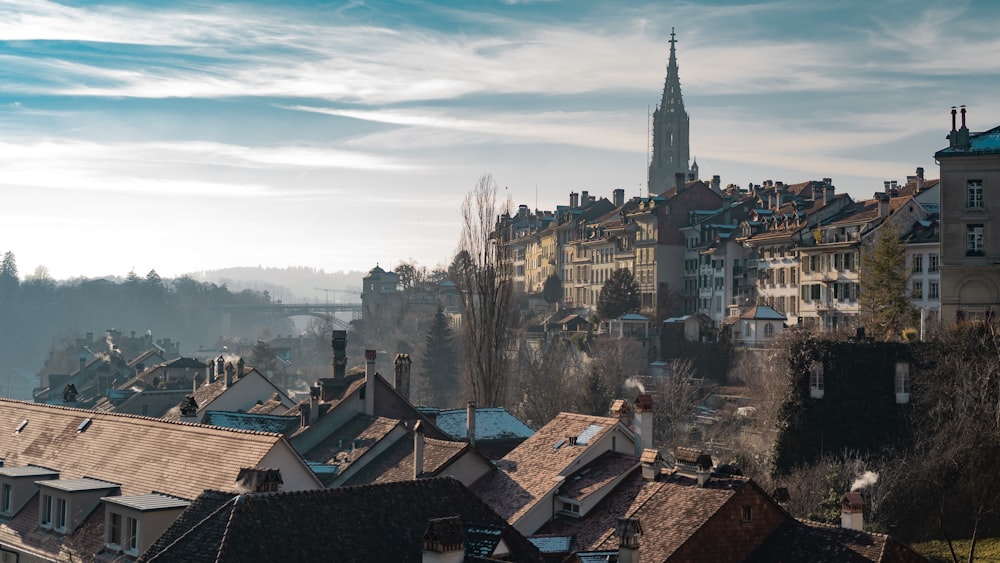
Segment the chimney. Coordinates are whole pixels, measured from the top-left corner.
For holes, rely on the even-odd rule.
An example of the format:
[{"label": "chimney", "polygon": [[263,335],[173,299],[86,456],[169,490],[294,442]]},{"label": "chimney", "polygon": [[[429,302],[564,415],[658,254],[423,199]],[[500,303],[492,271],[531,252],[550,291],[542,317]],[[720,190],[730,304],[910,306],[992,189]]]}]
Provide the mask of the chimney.
[{"label": "chimney", "polygon": [[685,185],[685,174],[682,172],[676,172],[675,175],[675,190],[677,194],[681,193],[684,189]]},{"label": "chimney", "polygon": [[832,185],[826,185],[824,191],[824,198],[823,196],[824,205],[830,205],[835,198],[835,187]]},{"label": "chimney", "polygon": [[411,360],[408,354],[397,354],[394,360],[394,386],[397,392],[406,400],[410,402],[410,376]]},{"label": "chimney", "polygon": [[634,426],[633,430],[636,435],[635,440],[635,456],[640,457],[644,449],[653,449],[653,406],[652,395],[643,393],[637,396],[634,402]]},{"label": "chimney", "polygon": [[580,196],[580,207],[583,208],[587,207],[590,203],[590,199],[589,192],[583,189]]},{"label": "chimney", "polygon": [[211,360],[207,361],[208,371],[208,383],[211,384],[215,383],[216,379],[216,371],[215,362]]},{"label": "chimney", "polygon": [[646,449],[642,451],[640,459],[642,471],[643,479],[649,481],[655,481],[660,473],[660,469],[663,464],[664,460],[659,451],[654,449]]},{"label": "chimney", "polygon": [[877,199],[878,213],[878,217],[882,218],[886,218],[889,213],[889,198],[888,194],[882,193],[875,193],[875,199]]},{"label": "chimney", "polygon": [[575,209],[579,207],[579,195],[575,192],[570,192],[570,209]]},{"label": "chimney", "polygon": [[841,502],[842,507],[841,524],[842,528],[863,531],[864,519],[863,513],[864,503],[862,496],[859,492],[848,492],[842,497]]},{"label": "chimney", "polygon": [[421,421],[418,421],[413,428],[414,436],[413,466],[414,470],[413,479],[415,480],[420,478],[424,471],[423,461],[424,451],[424,435]]},{"label": "chimney", "polygon": [[466,430],[468,442],[471,448],[475,448],[476,424],[476,403],[473,401],[468,401],[467,408]]},{"label": "chimney", "polygon": [[277,492],[280,488],[283,482],[279,469],[255,468],[241,468],[236,479],[236,487],[237,491],[243,493],[254,492],[258,493],[269,492]]},{"label": "chimney", "polygon": [[623,399],[615,399],[610,408],[610,416],[618,419],[618,420],[623,426],[628,427],[629,425],[629,405],[627,401]]},{"label": "chimney", "polygon": [[619,518],[616,525],[615,534],[619,539],[618,563],[640,563],[639,544],[639,538],[643,533],[639,519],[627,518]]},{"label": "chimney", "polygon": [[439,518],[430,520],[422,538],[423,542],[422,563],[460,563],[465,561],[465,536],[464,527],[459,516]]},{"label": "chimney", "polygon": [[303,404],[299,406],[300,416],[300,426],[304,428],[309,426],[311,422],[311,411],[310,404]]},{"label": "chimney", "polygon": [[924,167],[917,167],[916,170],[917,192],[923,191],[924,187]]},{"label": "chimney", "polygon": [[221,354],[216,361],[216,373],[217,378],[225,378],[225,363],[224,359]]},{"label": "chimney", "polygon": [[233,376],[235,372],[235,368],[231,362],[228,362],[225,367],[225,388],[229,388],[233,383]]},{"label": "chimney", "polygon": [[711,188],[715,193],[720,194],[721,192],[721,179],[720,175],[712,175]]},{"label": "chimney", "polygon": [[616,208],[624,205],[625,197],[625,190],[620,188],[613,190],[613,203]]},{"label": "chimney", "polygon": [[703,453],[698,456],[696,463],[697,467],[696,471],[697,485],[698,488],[704,488],[711,476],[713,464],[711,456],[707,454]]},{"label": "chimney", "polygon": [[245,368],[245,363],[244,358],[240,357],[237,363],[237,369],[235,379],[237,380],[243,377]]},{"label": "chimney", "polygon": [[888,194],[890,191],[890,181],[886,180],[884,182],[884,192]]},{"label": "chimney", "polygon": [[321,386],[310,386],[310,395],[308,423],[311,425],[317,421],[319,414],[319,406],[321,394]]},{"label": "chimney", "polygon": [[374,415],[374,376],[375,378],[374,366],[376,358],[376,350],[366,349],[365,353],[366,363],[364,391],[365,396],[364,399],[364,413],[369,416]]},{"label": "chimney", "polygon": [[333,378],[341,378],[345,377],[346,367],[346,336],[347,334],[345,330],[333,330],[332,335],[333,363]]}]

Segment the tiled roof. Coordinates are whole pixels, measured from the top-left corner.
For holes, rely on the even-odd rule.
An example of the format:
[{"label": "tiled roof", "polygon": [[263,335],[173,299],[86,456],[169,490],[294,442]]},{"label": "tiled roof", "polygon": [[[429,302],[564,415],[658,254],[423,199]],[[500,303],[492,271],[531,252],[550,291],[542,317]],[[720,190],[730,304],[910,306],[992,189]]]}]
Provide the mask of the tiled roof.
[{"label": "tiled roof", "polygon": [[202,423],[207,425],[246,430],[284,434],[297,427],[300,423],[300,418],[296,416],[283,416],[217,411],[208,411],[203,416]]},{"label": "tiled roof", "polygon": [[614,534],[619,517],[638,519],[646,532],[641,539],[642,559],[648,561],[664,561],[681,546],[747,482],[743,479],[713,479],[703,488],[698,488],[693,479],[675,475],[663,481],[645,481],[640,472],[635,472],[605,498],[585,517],[578,519],[566,517],[554,520],[539,531],[551,534],[572,534],[576,536],[578,548],[582,550],[610,550],[618,548],[618,539]]},{"label": "tiled roof", "polygon": [[53,533],[39,527],[39,503],[37,493],[13,518],[0,520],[0,541],[8,548],[13,547],[21,551],[37,555],[42,560],[51,560],[54,555],[61,561],[81,560],[86,561],[103,548],[104,542],[104,528],[105,512],[103,503],[99,503],[97,509],[90,513],[78,527],[67,535]]},{"label": "tiled roof", "polygon": [[628,472],[638,467],[639,459],[631,455],[609,451],[602,454],[569,477],[559,492],[559,496],[582,501],[595,492],[601,489]]},{"label": "tiled roof", "polygon": [[380,417],[374,417],[360,414],[354,416],[351,420],[329,435],[321,442],[306,453],[303,457],[310,461],[339,466],[338,473],[342,473],[369,450],[385,437],[395,428],[402,423],[397,420]]},{"label": "tiled roof", "polygon": [[[482,440],[526,439],[535,432],[504,408],[477,408],[475,417],[476,425],[476,442]],[[466,438],[466,429],[467,409],[440,410],[436,418],[436,423],[440,429],[444,431],[457,440],[462,440]]]},{"label": "tiled roof", "polygon": [[[81,410],[0,399],[0,447],[6,466],[35,464],[59,470],[62,480],[88,477],[121,484],[123,495],[145,494],[155,491],[191,499],[207,488],[227,490],[233,487],[240,468],[256,466],[283,439],[277,434],[224,429],[137,416]],[[77,432],[81,422],[88,418],[92,421],[83,432]],[[29,422],[19,434],[14,431],[23,419]]]},{"label": "tiled roof", "polygon": [[935,154],[935,158],[954,156],[982,154],[1000,154],[1000,126],[999,126],[984,132],[974,133],[970,133],[969,138],[969,149],[963,149],[950,147],[940,150]]},{"label": "tiled roof", "polygon": [[429,522],[435,518],[458,517],[467,529],[500,529],[502,539],[511,551],[511,561],[540,561],[540,554],[532,544],[454,479],[428,479],[359,487],[345,487],[294,493],[259,493],[240,495],[206,491],[138,561],[143,562],[171,561],[232,563],[249,561],[410,562],[417,563],[422,560],[422,538]]},{"label": "tiled roof", "polygon": [[878,562],[926,562],[927,560],[902,543],[889,536],[867,533],[819,523],[790,520],[770,535],[745,561],[752,563],[774,563],[808,561],[834,561],[847,563]]},{"label": "tiled roof", "polygon": [[247,413],[252,414],[264,414],[275,415],[284,414],[289,410],[281,400],[280,394],[275,392],[268,400],[256,405],[248,410]]},{"label": "tiled roof", "polygon": [[556,477],[566,473],[570,466],[588,446],[569,444],[568,436],[576,437],[592,426],[601,426],[590,439],[590,444],[595,443],[617,424],[617,419],[569,413],[560,413],[550,422],[496,463],[498,471],[474,488],[484,501],[510,522],[515,522],[557,485]]},{"label": "tiled roof", "polygon": [[772,308],[762,305],[757,305],[740,315],[740,319],[771,320],[778,320],[785,321],[786,317]]},{"label": "tiled roof", "polygon": [[[412,433],[408,436],[393,443],[389,448],[367,464],[344,484],[349,486],[403,481],[413,479],[414,447]],[[469,449],[466,443],[440,440],[424,437],[423,475],[430,477],[435,476],[445,467]]]}]

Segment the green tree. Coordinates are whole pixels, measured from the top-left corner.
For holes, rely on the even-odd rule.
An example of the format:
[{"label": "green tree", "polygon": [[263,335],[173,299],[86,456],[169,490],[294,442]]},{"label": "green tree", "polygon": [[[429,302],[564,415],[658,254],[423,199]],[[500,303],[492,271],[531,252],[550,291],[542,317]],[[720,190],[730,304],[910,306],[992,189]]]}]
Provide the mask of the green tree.
[{"label": "green tree", "polygon": [[563,298],[563,286],[561,278],[556,274],[552,274],[544,281],[542,294],[545,301],[550,304],[558,303]]},{"label": "green tree", "polygon": [[640,308],[639,286],[631,270],[625,268],[614,271],[601,288],[597,304],[597,312],[601,319],[612,319],[617,318],[625,314],[638,312]]},{"label": "green tree", "polygon": [[17,289],[19,282],[18,271],[15,256],[12,251],[6,251],[3,257],[2,263],[0,263],[0,293],[7,294]]},{"label": "green tree", "polygon": [[903,328],[912,322],[913,314],[908,288],[908,277],[905,260],[905,248],[894,222],[887,220],[879,227],[875,237],[870,245],[862,248],[859,303],[862,324],[869,334],[887,340],[900,337]]},{"label": "green tree", "polygon": [[458,385],[458,376],[454,336],[442,306],[439,304],[437,311],[433,318],[425,340],[423,363],[426,386],[430,396],[426,398],[429,404],[443,408],[449,406],[455,402]]}]

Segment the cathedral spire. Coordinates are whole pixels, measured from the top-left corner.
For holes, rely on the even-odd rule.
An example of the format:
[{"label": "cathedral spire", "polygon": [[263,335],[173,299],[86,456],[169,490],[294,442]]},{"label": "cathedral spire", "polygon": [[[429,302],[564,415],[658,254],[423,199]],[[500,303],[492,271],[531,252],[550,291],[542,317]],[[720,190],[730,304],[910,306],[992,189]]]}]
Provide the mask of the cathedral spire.
[{"label": "cathedral spire", "polygon": [[669,41],[670,45],[666,76],[662,98],[653,115],[652,147],[652,157],[649,165],[648,188],[650,194],[660,194],[675,186],[677,173],[682,173],[686,178],[693,172],[689,167],[689,117],[683,105],[676,54],[676,35],[672,27]]}]

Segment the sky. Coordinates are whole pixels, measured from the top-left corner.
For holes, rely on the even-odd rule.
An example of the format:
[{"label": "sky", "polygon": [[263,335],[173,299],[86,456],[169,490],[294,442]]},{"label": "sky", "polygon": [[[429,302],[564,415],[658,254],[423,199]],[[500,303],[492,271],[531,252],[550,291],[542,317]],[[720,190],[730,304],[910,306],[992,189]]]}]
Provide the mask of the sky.
[{"label": "sky", "polygon": [[952,105],[968,105],[970,130],[985,130],[1000,124],[1000,2],[919,0],[614,2],[509,0],[258,2],[121,0],[89,1],[0,0],[0,252],[13,251],[22,278],[44,266],[55,279],[158,273],[164,278],[228,267],[310,267],[330,272],[390,268],[406,260],[431,268],[450,262],[459,238],[461,201],[484,173],[493,175],[501,198],[536,209],[552,209],[582,190],[609,198],[616,187],[645,197],[649,114],[662,95],[671,29],[675,29],[683,97],[691,122],[691,149],[704,179],[718,173],[724,185],[778,180],[790,183],[831,177],[838,190],[862,199],[924,166],[928,178],[938,177],[932,153],[945,146]]}]

